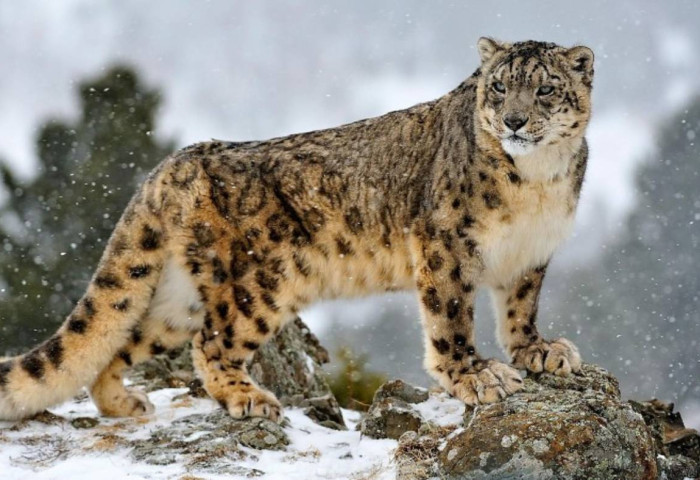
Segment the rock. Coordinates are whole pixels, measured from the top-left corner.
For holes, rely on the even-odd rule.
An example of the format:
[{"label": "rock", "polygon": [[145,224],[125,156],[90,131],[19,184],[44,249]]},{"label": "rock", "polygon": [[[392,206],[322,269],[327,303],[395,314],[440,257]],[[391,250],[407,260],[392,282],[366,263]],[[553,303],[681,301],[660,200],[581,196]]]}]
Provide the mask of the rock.
[{"label": "rock", "polygon": [[662,455],[657,458],[657,462],[660,474],[659,477],[660,480],[674,480],[695,479],[700,476],[700,466],[697,461],[681,455],[675,455],[668,457]]},{"label": "rock", "polygon": [[186,387],[193,382],[198,381],[193,370],[190,354],[190,344],[186,346],[170,351],[165,354],[159,355],[148,361],[138,365],[127,374],[134,385],[137,385],[147,392],[168,388],[175,388]]},{"label": "rock", "polygon": [[393,397],[381,398],[374,402],[360,424],[360,429],[363,435],[373,438],[384,438],[399,439],[405,432],[412,431],[418,431],[423,423],[423,420],[419,413],[415,410],[406,401]]},{"label": "rock", "polygon": [[534,374],[530,380],[536,380],[528,386],[534,386],[536,392],[542,387],[548,387],[555,390],[569,390],[581,392],[594,391],[620,399],[619,381],[616,378],[604,369],[595,365],[585,365],[581,375],[558,376],[550,374]]},{"label": "rock", "polygon": [[436,461],[440,448],[444,441],[457,427],[452,427],[426,429],[420,432],[412,431],[405,432],[399,439],[399,445],[395,454],[397,469],[396,480],[423,480],[439,478],[438,465]]},{"label": "rock", "polygon": [[281,450],[290,443],[286,434],[279,424],[264,418],[253,418],[245,421],[233,421],[229,433],[234,433],[237,437],[238,441],[244,446],[262,450]]},{"label": "rock", "polygon": [[13,428],[15,430],[19,430],[25,427],[28,423],[33,422],[37,422],[49,425],[60,424],[66,422],[65,418],[52,413],[47,410],[36,414],[17,423]]},{"label": "rock", "polygon": [[72,426],[77,429],[90,429],[95,427],[99,424],[99,420],[95,418],[89,417],[77,417],[70,422]]},{"label": "rock", "polygon": [[227,460],[239,460],[246,457],[246,453],[239,446],[243,446],[263,450],[283,450],[289,443],[289,439],[280,425],[267,419],[255,418],[244,420],[235,420],[221,409],[209,414],[193,414],[177,420],[153,433],[148,439],[135,441],[131,455],[136,460],[158,465],[166,465],[179,462],[184,458],[189,460],[188,465],[193,466],[195,462],[199,468],[204,463],[221,466]]},{"label": "rock", "polygon": [[324,396],[330,391],[320,366],[329,361],[328,352],[319,344],[317,339],[298,317],[289,323],[282,331],[256,353],[250,367],[251,376],[279,397],[289,397],[300,394],[307,398]]},{"label": "rock", "polygon": [[658,454],[658,463],[661,474],[660,479],[671,480],[700,477],[700,436],[695,429],[686,428],[679,413],[674,411],[674,405],[665,403],[655,399],[642,402],[630,401],[631,406],[642,415],[653,436]]},{"label": "rock", "polygon": [[642,417],[620,399],[617,381],[605,371],[597,367],[585,366],[581,376],[557,377],[546,373],[534,379],[526,379],[526,392],[506,398],[503,402],[474,409],[465,420],[468,428],[449,439],[438,457],[441,472],[448,478],[509,478],[516,473],[542,479],[607,479],[612,478],[657,479],[656,452],[653,439]]},{"label": "rock", "polygon": [[[283,330],[257,352],[249,368],[251,376],[259,383],[274,393],[285,404],[290,404],[286,399],[296,397],[309,400],[308,409],[309,417],[318,422],[325,422],[330,427],[345,428],[341,410],[326,381],[321,365],[329,361],[329,355],[299,317],[290,322]],[[189,387],[191,396],[199,397],[207,395],[200,382],[195,376],[190,357],[190,345],[174,350],[135,367],[129,376],[133,383],[151,391],[164,388]]]},{"label": "rock", "polygon": [[465,409],[464,424],[410,434],[401,437],[396,453],[399,478],[416,480],[434,477],[449,479],[555,479],[562,480],[585,479],[590,480],[619,478],[641,480],[658,478],[656,445],[653,437],[642,416],[620,399],[617,381],[603,369],[585,364],[579,376],[561,377],[545,374],[525,379],[523,390],[499,403]]},{"label": "rock", "polygon": [[329,394],[324,396],[305,399],[300,402],[299,406],[303,408],[306,415],[317,423],[331,429],[340,430],[347,430],[341,412],[339,411],[338,404],[334,396]]},{"label": "rock", "polygon": [[686,428],[680,414],[674,411],[674,404],[668,404],[656,399],[642,402],[629,401],[633,408],[643,416],[645,422],[649,425],[657,445],[657,450],[664,455],[682,455],[700,462],[700,435],[696,429]]},{"label": "rock", "polygon": [[360,423],[359,428],[363,434],[373,438],[384,438],[399,439],[405,432],[418,431],[424,423],[423,417],[410,405],[426,401],[429,397],[428,390],[421,388],[415,387],[400,380],[392,380],[382,385],[375,393],[372,404]]},{"label": "rock", "polygon": [[427,390],[410,385],[399,379],[388,382],[381,386],[375,393],[373,402],[376,402],[382,399],[391,397],[396,398],[408,403],[415,404],[428,400],[429,394]]}]

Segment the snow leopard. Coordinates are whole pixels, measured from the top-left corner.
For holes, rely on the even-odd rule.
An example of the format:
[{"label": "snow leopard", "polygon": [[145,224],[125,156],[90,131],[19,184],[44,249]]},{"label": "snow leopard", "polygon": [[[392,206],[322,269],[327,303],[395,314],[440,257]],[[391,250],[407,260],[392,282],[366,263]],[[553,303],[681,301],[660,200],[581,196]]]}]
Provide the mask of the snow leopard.
[{"label": "snow leopard", "polygon": [[[476,46],[481,60],[475,72],[449,93],[433,101],[338,127],[260,141],[199,143],[174,152],[150,173],[119,219],[84,295],[55,334],[27,353],[0,361],[0,419],[22,419],[68,399],[85,387],[104,416],[148,416],[154,410],[145,393],[124,386],[125,369],[192,340],[192,361],[207,393],[235,418],[258,416],[280,421],[283,409],[273,394],[252,381],[247,369],[253,354],[303,308],[318,300],[410,289],[416,291],[424,334],[425,367],[442,388],[468,405],[496,402],[524,388],[520,370],[567,375],[578,372],[582,361],[576,345],[564,338],[545,339],[537,329],[538,301],[549,260],[572,229],[589,153],[584,135],[590,118],[594,54],[585,46],[564,47],[541,41],[504,42],[482,37]],[[495,308],[498,338],[510,362],[478,355],[473,310],[476,291],[482,287],[490,290]]]}]

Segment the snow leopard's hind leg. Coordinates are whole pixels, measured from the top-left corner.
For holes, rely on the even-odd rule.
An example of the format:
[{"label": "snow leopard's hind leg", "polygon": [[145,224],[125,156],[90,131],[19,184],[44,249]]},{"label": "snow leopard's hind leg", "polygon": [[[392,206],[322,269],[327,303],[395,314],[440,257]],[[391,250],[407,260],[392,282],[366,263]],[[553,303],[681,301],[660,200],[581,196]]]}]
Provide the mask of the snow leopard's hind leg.
[{"label": "snow leopard's hind leg", "polygon": [[[255,315],[246,309],[242,312],[233,304],[220,300],[214,307],[214,314],[206,318],[204,329],[193,338],[192,356],[194,365],[203,382],[205,390],[234,418],[255,417],[266,417],[275,421],[282,420],[282,407],[274,394],[256,384],[247,372],[247,365],[257,350],[275,334],[279,331],[287,318],[279,314]],[[239,292],[238,303],[242,302],[248,294]]]},{"label": "snow leopard's hind leg", "polygon": [[102,415],[113,417],[128,417],[146,415],[153,413],[154,409],[145,393],[133,388],[127,388],[122,381],[125,370],[156,355],[178,347],[188,341],[193,335],[192,331],[174,329],[155,319],[149,317],[133,330],[129,344],[119,351],[107,368],[102,371],[90,389],[90,395]]},{"label": "snow leopard's hind leg", "polygon": [[153,356],[181,346],[203,327],[204,321],[204,307],[190,270],[184,261],[179,261],[172,255],[166,260],[147,313],[143,320],[132,329],[129,341],[123,348],[119,350],[110,364],[100,375],[91,388],[91,396],[102,414],[109,416],[136,416],[152,413],[153,407],[144,393],[124,386],[122,377],[124,370]]}]

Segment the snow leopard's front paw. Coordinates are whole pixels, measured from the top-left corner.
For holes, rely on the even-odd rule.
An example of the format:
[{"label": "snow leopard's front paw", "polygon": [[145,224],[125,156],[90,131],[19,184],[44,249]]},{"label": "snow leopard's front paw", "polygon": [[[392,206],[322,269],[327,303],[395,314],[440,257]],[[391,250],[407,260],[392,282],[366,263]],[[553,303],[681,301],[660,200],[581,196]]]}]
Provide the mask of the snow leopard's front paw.
[{"label": "snow leopard's front paw", "polygon": [[580,372],[581,362],[581,358],[577,347],[570,341],[563,338],[551,341],[547,341],[541,340],[530,345],[523,347],[515,348],[512,352],[512,363],[515,367],[525,369],[533,373],[548,372],[559,376],[563,376]]},{"label": "snow leopard's front paw", "polygon": [[459,372],[459,376],[455,380],[451,390],[452,395],[472,406],[497,402],[523,388],[523,381],[518,371],[511,367],[495,359],[476,361],[472,367]]}]

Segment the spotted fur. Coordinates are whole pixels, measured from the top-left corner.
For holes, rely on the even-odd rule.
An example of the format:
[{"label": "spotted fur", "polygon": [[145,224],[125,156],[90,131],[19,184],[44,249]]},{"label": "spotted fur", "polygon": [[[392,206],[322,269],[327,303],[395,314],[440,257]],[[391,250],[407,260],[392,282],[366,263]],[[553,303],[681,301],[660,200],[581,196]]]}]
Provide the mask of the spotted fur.
[{"label": "spotted fur", "polygon": [[154,409],[144,394],[123,387],[123,369],[193,339],[193,361],[208,393],[234,417],[263,416],[279,420],[282,408],[274,396],[251,381],[246,364],[261,346],[304,307],[320,299],[416,288],[425,332],[426,367],[445,389],[469,404],[493,402],[520,389],[523,382],[514,367],[478,356],[474,334],[474,299],[478,285],[491,287],[498,316],[499,336],[515,367],[566,374],[577,370],[581,361],[574,345],[566,340],[545,341],[536,329],[537,300],[548,260],[569,231],[581,187],[587,155],[584,133],[590,114],[592,54],[586,47],[565,48],[542,42],[503,43],[480,39],[481,67],[455,90],[434,101],[340,127],[257,142],[211,142],[192,145],[170,156],[150,175],[119,221],[87,292],[55,335],[23,356],[0,361],[0,419],[23,418],[70,397],[86,385],[103,415],[145,415]]}]

